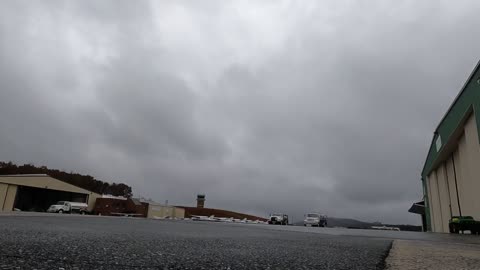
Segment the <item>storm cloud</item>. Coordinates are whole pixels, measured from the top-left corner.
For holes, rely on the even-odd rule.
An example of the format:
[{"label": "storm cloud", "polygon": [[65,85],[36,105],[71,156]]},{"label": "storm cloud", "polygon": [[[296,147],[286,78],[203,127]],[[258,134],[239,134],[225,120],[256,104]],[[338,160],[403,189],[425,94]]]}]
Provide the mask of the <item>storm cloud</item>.
[{"label": "storm cloud", "polygon": [[477,2],[426,1],[372,2],[365,4],[349,1],[211,1],[207,2],[177,1],[53,1],[47,2],[1,1],[0,11],[0,160],[34,164],[92,175],[102,180],[124,182],[132,186],[135,195],[179,205],[193,205],[196,193],[207,193],[207,206],[264,215],[274,211],[286,212],[298,220],[306,211],[318,211],[333,216],[397,223],[420,223],[419,217],[406,212],[411,203],[422,198],[420,174],[433,131],[477,61],[480,37],[476,34],[480,19],[475,12],[480,6]]}]

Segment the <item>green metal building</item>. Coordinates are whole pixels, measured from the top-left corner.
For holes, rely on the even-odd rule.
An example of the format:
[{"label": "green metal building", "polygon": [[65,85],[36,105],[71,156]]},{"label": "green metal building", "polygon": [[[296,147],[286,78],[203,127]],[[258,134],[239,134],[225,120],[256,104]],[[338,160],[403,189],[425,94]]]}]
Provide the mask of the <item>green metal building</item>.
[{"label": "green metal building", "polygon": [[448,232],[448,222],[451,216],[472,216],[480,221],[480,139],[479,135],[480,121],[480,73],[479,62],[435,130],[421,176],[424,193],[424,217],[426,230],[436,232]]}]

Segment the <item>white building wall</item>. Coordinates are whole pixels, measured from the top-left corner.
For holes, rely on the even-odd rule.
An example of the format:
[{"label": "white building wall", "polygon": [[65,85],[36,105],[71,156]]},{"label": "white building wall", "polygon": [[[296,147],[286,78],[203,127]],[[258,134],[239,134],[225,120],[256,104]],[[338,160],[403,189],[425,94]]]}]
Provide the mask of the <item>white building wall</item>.
[{"label": "white building wall", "polygon": [[427,189],[428,204],[430,215],[430,221],[431,229],[434,233],[436,231],[435,222],[434,223],[435,217],[435,212],[434,210],[435,204],[433,201],[433,195],[431,183],[431,178],[434,177],[432,174],[430,174],[425,181]]},{"label": "white building wall", "polygon": [[[448,222],[452,215],[456,216],[460,215],[460,209],[463,216],[473,216],[475,219],[480,220],[480,145],[475,118],[473,113],[466,121],[463,129],[463,133],[456,142],[448,142],[456,144],[456,148],[450,156],[434,170],[430,174],[427,178],[427,184],[432,231],[437,232],[448,232]],[[457,185],[455,185],[455,177],[457,181]],[[457,198],[457,189],[458,191],[458,201]]]},{"label": "white building wall", "polygon": [[455,182],[455,175],[453,169],[453,163],[452,158],[450,158],[445,162],[445,166],[447,175],[446,175],[448,187],[450,194],[450,205],[452,216],[458,216],[460,215],[459,210],[457,196],[457,192]]},{"label": "white building wall", "polygon": [[445,165],[443,163],[437,170],[437,179],[439,198],[440,204],[441,218],[442,228],[442,232],[448,232],[448,228],[449,219],[451,218],[450,209],[450,200],[448,191],[448,187],[446,177]]},{"label": "white building wall", "polygon": [[434,224],[435,231],[438,232],[443,232],[442,219],[442,214],[440,206],[439,190],[438,187],[437,175],[436,171],[434,171],[429,175],[430,191],[431,198],[432,203],[430,209],[432,216],[432,224]]},{"label": "white building wall", "polygon": [[475,119],[472,115],[467,121],[465,127],[465,132],[459,143],[459,156],[458,154],[459,161],[455,160],[456,169],[461,172],[459,178],[457,174],[457,182],[460,182],[461,188],[460,203],[463,216],[464,215],[472,216],[476,219],[480,219],[480,147]]}]

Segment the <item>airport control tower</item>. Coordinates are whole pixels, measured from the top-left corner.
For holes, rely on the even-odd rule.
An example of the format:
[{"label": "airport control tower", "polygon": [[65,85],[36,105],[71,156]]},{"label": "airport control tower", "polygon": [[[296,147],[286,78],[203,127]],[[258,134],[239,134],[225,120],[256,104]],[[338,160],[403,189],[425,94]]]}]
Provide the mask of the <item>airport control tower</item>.
[{"label": "airport control tower", "polygon": [[198,194],[197,197],[197,208],[204,208],[205,200],[205,194]]}]

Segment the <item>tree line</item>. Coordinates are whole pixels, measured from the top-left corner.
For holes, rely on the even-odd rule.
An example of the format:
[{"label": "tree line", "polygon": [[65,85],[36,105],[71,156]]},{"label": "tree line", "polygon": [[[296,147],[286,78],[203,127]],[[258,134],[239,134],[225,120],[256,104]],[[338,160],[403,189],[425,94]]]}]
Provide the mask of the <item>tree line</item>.
[{"label": "tree line", "polygon": [[46,174],[54,178],[90,191],[101,194],[108,194],[116,196],[132,197],[132,188],[124,183],[110,183],[95,179],[95,178],[89,175],[83,175],[71,172],[69,173],[60,170],[50,169],[45,166],[38,167],[32,164],[17,165],[11,162],[4,162],[0,161],[0,175],[21,174]]}]

